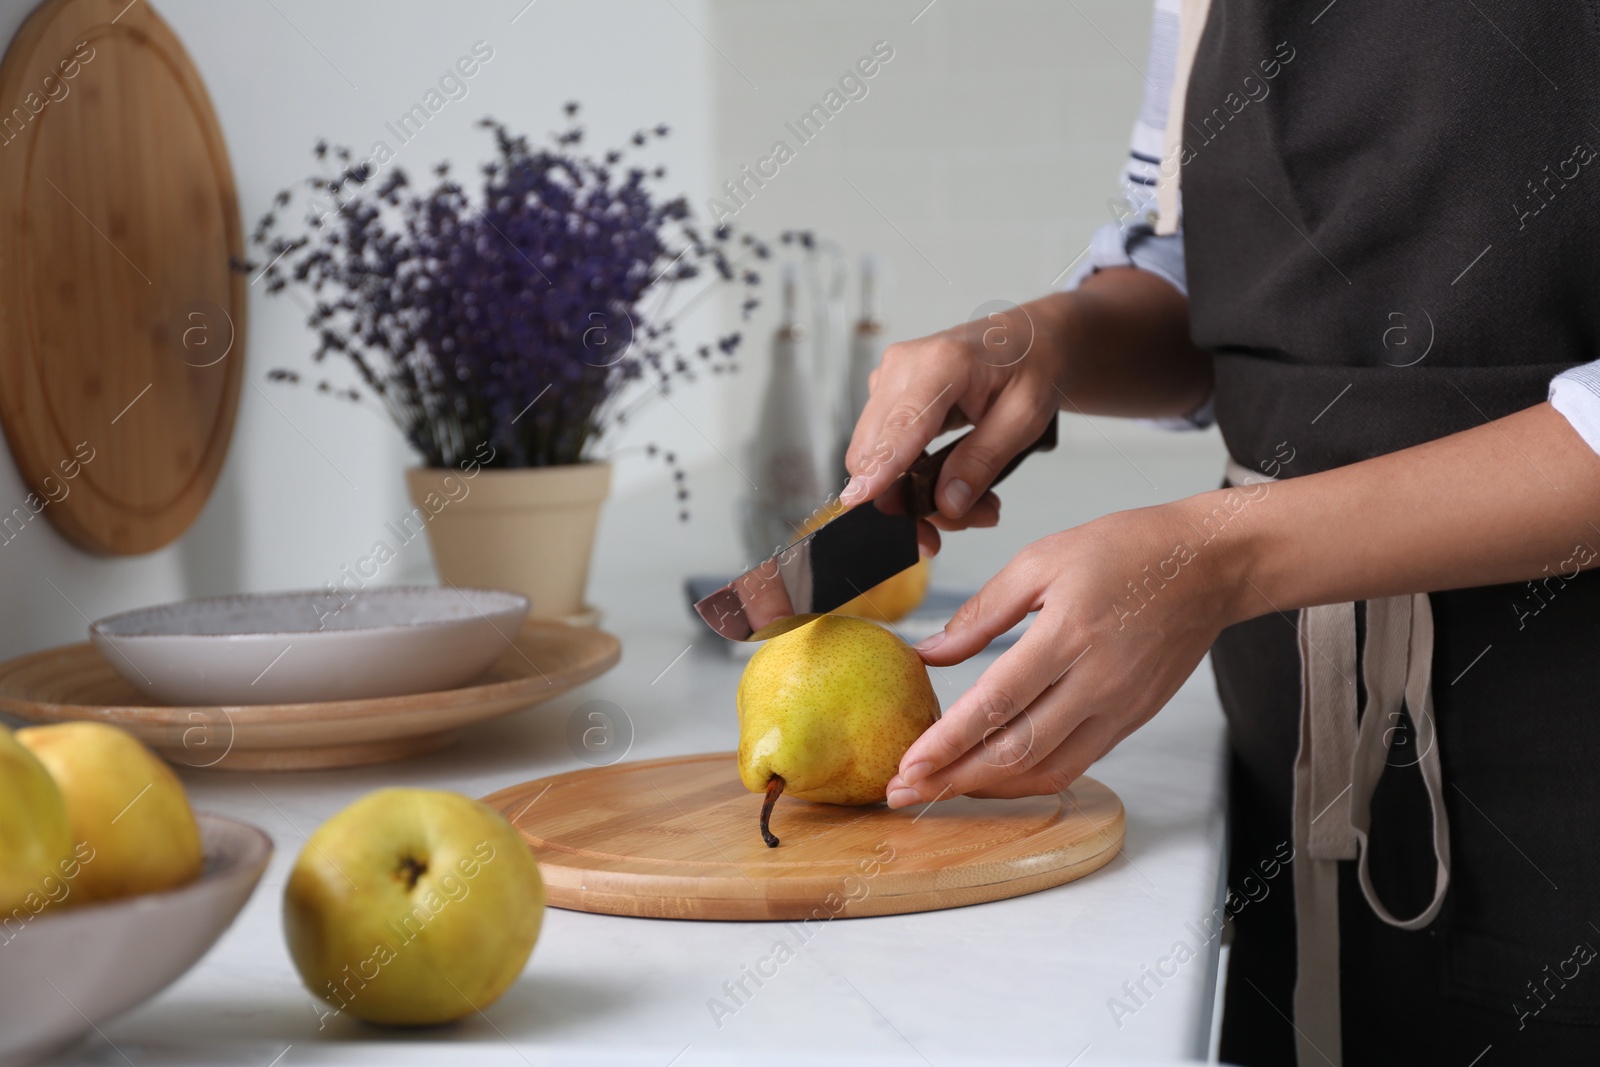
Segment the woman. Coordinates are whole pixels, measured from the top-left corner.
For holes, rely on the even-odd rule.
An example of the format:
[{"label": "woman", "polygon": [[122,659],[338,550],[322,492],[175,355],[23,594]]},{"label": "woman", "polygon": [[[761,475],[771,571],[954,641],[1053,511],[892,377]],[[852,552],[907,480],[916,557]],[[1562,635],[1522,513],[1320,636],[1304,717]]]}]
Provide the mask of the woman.
[{"label": "woman", "polygon": [[926,538],[999,518],[990,480],[1060,409],[1204,424],[1213,409],[1233,461],[1223,490],[1105,518],[1031,544],[919,649],[936,666],[964,661],[1033,610],[1038,619],[906,754],[887,797],[895,808],[955,794],[1008,797],[1056,792],[1160,710],[1209,650],[1230,725],[1232,869],[1243,873],[1293,840],[1294,895],[1276,893],[1236,917],[1221,1056],[1245,1064],[1594,1062],[1600,1055],[1600,801],[1589,768],[1600,755],[1600,584],[1582,569],[1600,558],[1600,175],[1597,23],[1584,5],[1379,5],[1215,0],[1158,3],[1147,99],[1136,133],[1121,223],[1097,235],[1082,284],[1016,309],[1009,322],[1037,340],[1014,364],[984,350],[983,334],[959,328],[888,349],[852,439],[847,504],[877,497],[938,432],[970,422],[977,427],[945,465]]}]

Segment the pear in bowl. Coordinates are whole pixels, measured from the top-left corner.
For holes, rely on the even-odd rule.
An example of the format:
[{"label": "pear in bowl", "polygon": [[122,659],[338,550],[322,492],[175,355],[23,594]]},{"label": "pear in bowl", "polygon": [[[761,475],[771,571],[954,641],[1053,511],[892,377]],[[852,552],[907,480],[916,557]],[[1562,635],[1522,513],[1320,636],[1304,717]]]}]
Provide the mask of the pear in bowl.
[{"label": "pear in bowl", "polygon": [[254,826],[217,816],[192,814],[176,776],[128,734],[104,724],[75,723],[10,732],[0,728],[0,939],[0,1065],[26,1064],[70,1045],[106,1021],[156,995],[192,967],[222,935],[249,898],[271,857],[272,840]]},{"label": "pear in bowl", "polygon": [[64,798],[72,842],[86,853],[67,900],[77,904],[170,890],[199,878],[203,862],[200,830],[177,775],[137,739],[117,727],[87,720],[21,729],[15,736],[48,770]]},{"label": "pear in bowl", "polygon": [[69,865],[72,845],[65,801],[47,768],[7,730],[0,726],[0,922],[20,909],[29,916],[44,910],[60,892],[55,888]]}]

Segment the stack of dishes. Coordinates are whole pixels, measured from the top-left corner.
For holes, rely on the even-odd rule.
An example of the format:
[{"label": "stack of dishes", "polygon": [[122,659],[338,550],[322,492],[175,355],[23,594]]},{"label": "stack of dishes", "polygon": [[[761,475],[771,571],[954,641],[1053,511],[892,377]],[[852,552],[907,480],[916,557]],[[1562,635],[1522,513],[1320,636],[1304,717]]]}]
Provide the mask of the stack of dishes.
[{"label": "stack of dishes", "polygon": [[0,710],[33,723],[91,719],[119,724],[179,766],[248,770],[308,769],[369,763],[421,754],[452,742],[463,726],[548,700],[603,673],[620,659],[620,642],[601,630],[527,618],[527,598],[505,591],[430,587],[392,587],[351,592],[322,590],[202,599],[126,612],[98,620],[90,626],[91,642],[43,651],[0,664]]}]

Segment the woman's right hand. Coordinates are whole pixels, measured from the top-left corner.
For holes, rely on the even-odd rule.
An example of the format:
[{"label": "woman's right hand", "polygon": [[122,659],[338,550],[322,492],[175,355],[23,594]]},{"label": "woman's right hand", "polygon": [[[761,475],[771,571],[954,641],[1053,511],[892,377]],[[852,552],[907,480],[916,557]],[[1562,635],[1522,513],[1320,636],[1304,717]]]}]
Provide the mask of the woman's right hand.
[{"label": "woman's right hand", "polygon": [[[1070,294],[1059,293],[916,340],[889,345],[869,381],[869,400],[857,423],[845,461],[852,476],[840,499],[851,506],[875,498],[914,462],[936,435],[970,424],[974,427],[945,462],[933,497],[939,511],[928,520],[945,531],[997,523],[1000,500],[988,489],[998,471],[1039,436],[1062,402],[1057,383],[1062,346],[1054,335],[1049,343],[1037,335],[1046,330],[1057,336],[1068,310]],[[936,550],[938,533],[924,527],[923,542]]]}]

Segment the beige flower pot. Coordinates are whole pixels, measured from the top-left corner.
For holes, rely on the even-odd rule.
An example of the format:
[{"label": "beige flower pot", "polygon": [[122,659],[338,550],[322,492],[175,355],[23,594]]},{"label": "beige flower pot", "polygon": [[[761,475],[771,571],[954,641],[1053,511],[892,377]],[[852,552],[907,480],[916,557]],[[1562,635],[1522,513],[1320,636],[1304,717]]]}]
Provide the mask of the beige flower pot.
[{"label": "beige flower pot", "polygon": [[568,466],[518,469],[479,469],[473,474],[447,469],[415,468],[406,472],[411,501],[427,516],[426,528],[435,565],[442,582],[467,587],[508,589],[529,597],[532,616],[577,621],[594,612],[585,602],[585,591],[601,505],[609,491],[610,467],[608,463],[587,463]]}]

